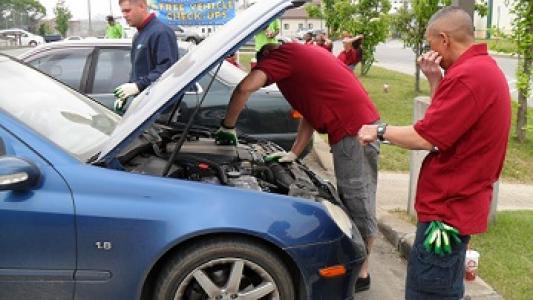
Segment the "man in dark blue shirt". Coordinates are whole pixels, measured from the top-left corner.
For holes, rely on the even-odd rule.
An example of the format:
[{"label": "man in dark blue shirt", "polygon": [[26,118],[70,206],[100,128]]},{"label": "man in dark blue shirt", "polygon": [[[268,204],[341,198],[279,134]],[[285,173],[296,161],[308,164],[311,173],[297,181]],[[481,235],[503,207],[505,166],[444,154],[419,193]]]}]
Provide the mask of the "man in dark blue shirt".
[{"label": "man in dark blue shirt", "polygon": [[176,37],[172,29],[158,20],[154,14],[149,12],[146,0],[119,0],[119,4],[123,15],[129,25],[137,28],[138,33],[134,36],[131,52],[131,58],[132,68],[129,82],[121,85],[115,89],[114,93],[116,98],[114,105],[115,111],[123,111],[128,98],[136,95],[142,91],[160,77],[162,73],[175,63],[178,58],[178,50]]}]

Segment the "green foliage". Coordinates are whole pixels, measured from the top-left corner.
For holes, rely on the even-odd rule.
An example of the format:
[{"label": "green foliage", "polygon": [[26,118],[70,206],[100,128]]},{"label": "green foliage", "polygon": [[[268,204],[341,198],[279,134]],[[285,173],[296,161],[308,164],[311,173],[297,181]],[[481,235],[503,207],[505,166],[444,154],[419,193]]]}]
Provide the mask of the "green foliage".
[{"label": "green foliage", "polygon": [[374,54],[376,46],[381,42],[384,42],[389,34],[390,20],[388,13],[391,7],[389,0],[360,0],[353,4],[348,0],[336,1],[335,10],[339,19],[339,25],[337,29],[337,33],[344,31],[354,34],[364,34],[364,39],[362,44],[363,52],[363,56],[361,74],[366,75],[369,71],[374,61]]},{"label": "green foliage", "polygon": [[46,15],[46,9],[39,1],[35,0],[0,0],[0,24],[9,27],[25,27],[34,32],[36,31],[38,22]]},{"label": "green foliage", "polygon": [[391,6],[389,0],[359,0],[355,4],[349,0],[323,0],[320,7],[314,4],[310,4],[305,7],[310,16],[324,18],[329,31],[329,36],[339,36],[341,32],[346,31],[355,34],[364,34],[363,51],[362,74],[366,75],[374,61],[374,55],[375,49],[378,43],[385,41],[389,31],[389,19],[387,15]]},{"label": "green foliage", "polygon": [[487,16],[488,12],[488,6],[486,1],[485,0],[481,0],[481,1],[475,3],[474,6],[474,11],[476,11],[479,16],[483,18],[483,17]]},{"label": "green foliage", "polygon": [[533,56],[533,1],[529,0],[515,0],[512,10],[515,16],[513,24],[513,30],[512,39],[516,42],[518,53],[520,58],[517,70],[517,82],[516,86],[519,94],[519,109],[517,113],[517,127],[516,134],[519,141],[524,142],[526,138],[527,126],[527,111],[525,108],[527,105],[527,100],[531,95],[532,70]]},{"label": "green foliage", "polygon": [[65,0],[58,0],[56,5],[54,9],[54,13],[56,16],[56,27],[55,27],[62,36],[66,36],[66,32],[68,31],[69,21],[72,17],[72,15],[70,11],[66,5],[65,4]]},{"label": "green foliage", "polygon": [[[392,28],[399,36],[403,40],[404,45],[412,49],[415,54],[415,59],[419,57],[423,52],[424,48],[423,47],[425,39],[425,33],[427,25],[431,17],[440,7],[450,5],[451,0],[412,0],[412,9],[408,10],[402,7],[393,18],[392,23]],[[415,85],[415,90],[420,92],[419,80],[416,80]],[[418,79],[420,70],[417,67],[416,74]]]},{"label": "green foliage", "polygon": [[51,33],[51,31],[50,26],[46,23],[42,23],[39,25],[38,34],[42,36],[43,36],[47,34]]}]

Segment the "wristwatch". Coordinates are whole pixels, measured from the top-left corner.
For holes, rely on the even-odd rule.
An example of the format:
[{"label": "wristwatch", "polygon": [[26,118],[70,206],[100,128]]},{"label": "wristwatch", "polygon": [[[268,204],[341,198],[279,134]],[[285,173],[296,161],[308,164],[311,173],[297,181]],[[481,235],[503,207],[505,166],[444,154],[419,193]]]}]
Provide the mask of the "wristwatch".
[{"label": "wristwatch", "polygon": [[386,128],[388,124],[386,123],[379,123],[377,127],[377,137],[379,141],[385,141],[384,137],[385,131],[386,133]]}]

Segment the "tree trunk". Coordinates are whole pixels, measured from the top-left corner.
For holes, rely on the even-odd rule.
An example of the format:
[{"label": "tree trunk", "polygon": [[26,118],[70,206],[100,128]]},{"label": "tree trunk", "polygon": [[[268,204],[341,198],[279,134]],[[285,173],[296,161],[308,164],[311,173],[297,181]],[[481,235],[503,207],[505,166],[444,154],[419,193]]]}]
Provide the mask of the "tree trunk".
[{"label": "tree trunk", "polygon": [[420,68],[418,64],[415,59],[415,69],[416,67],[415,76],[415,90],[418,94],[419,93],[421,92],[420,85]]},{"label": "tree trunk", "polygon": [[422,49],[422,44],[417,44],[415,51],[415,91],[416,93],[420,93],[421,92],[420,85],[420,68],[418,63],[418,59],[421,55]]},{"label": "tree trunk", "polygon": [[[527,105],[528,99],[523,91],[520,88],[518,91],[518,105],[517,118],[516,135],[519,141],[522,143],[526,140],[527,130]],[[523,70],[526,75],[527,73],[528,83],[531,82],[531,72],[532,58],[525,58],[523,65]]]}]

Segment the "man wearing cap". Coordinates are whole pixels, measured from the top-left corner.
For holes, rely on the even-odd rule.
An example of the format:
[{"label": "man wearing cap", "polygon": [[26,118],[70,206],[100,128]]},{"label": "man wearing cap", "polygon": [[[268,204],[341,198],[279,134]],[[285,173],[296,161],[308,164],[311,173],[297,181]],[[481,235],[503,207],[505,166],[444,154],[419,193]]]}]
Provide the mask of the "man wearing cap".
[{"label": "man wearing cap", "polygon": [[114,105],[115,110],[119,112],[123,112],[128,98],[137,95],[160,77],[163,72],[164,72],[178,60],[178,51],[177,40],[174,31],[168,26],[164,24],[156,18],[155,14],[148,11],[148,6],[146,0],[119,0],[119,4],[123,15],[125,19],[130,26],[136,27],[138,31],[133,40],[131,52],[131,57],[132,67],[129,82],[123,84],[116,88],[114,92],[116,99]]},{"label": "man wearing cap", "polygon": [[122,26],[118,23],[116,23],[113,16],[110,15],[106,17],[108,24],[106,29],[105,38],[110,39],[121,39],[123,36],[123,30]]},{"label": "man wearing cap", "polygon": [[[493,185],[498,179],[501,172],[507,147],[511,118],[511,106],[509,90],[506,78],[494,60],[488,55],[486,44],[474,44],[474,31],[471,18],[465,11],[455,7],[445,7],[434,14],[427,25],[426,34],[431,50],[420,57],[419,63],[430,84],[432,95],[432,101],[424,117],[413,126],[364,125],[361,129],[358,137],[363,144],[380,139],[407,149],[431,151],[422,164],[418,182],[415,206],[418,222],[415,241],[409,256],[406,283],[406,299],[462,299],[464,292],[464,261],[470,235],[485,232],[493,190]],[[444,78],[441,73],[441,66],[445,71]]]}]

